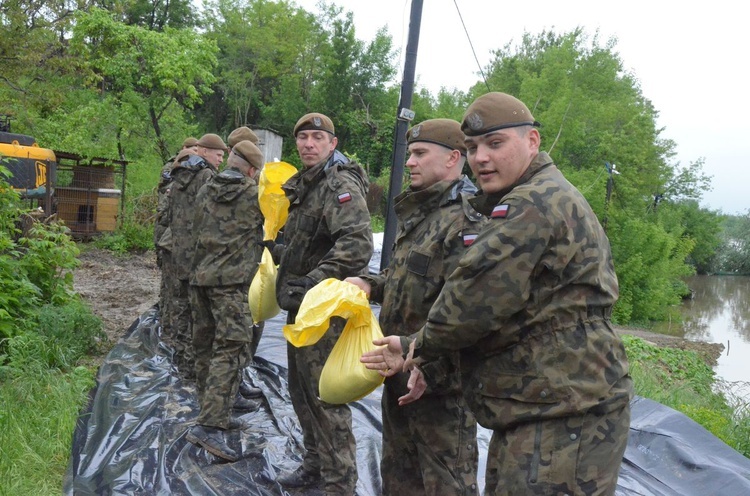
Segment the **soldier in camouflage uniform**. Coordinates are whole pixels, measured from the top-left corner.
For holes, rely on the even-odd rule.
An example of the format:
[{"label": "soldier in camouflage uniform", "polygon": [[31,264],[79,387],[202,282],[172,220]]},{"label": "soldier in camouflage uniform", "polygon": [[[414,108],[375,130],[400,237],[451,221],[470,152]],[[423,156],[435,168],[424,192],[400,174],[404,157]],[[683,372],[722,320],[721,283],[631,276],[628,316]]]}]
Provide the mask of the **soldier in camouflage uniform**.
[{"label": "soldier in camouflage uniform", "polygon": [[[157,259],[157,264],[161,272],[159,300],[160,319],[162,327],[162,339],[172,345],[172,329],[171,325],[172,307],[172,300],[176,290],[175,285],[176,280],[172,260],[172,238],[169,226],[170,217],[169,198],[169,193],[168,189],[171,183],[171,171],[178,156],[169,159],[163,166],[157,188],[157,205],[154,229],[154,242]],[[184,140],[179,154],[193,153],[197,152],[197,138],[189,137]]]},{"label": "soldier in camouflage uniform", "polygon": [[[458,122],[450,119],[431,119],[408,130],[407,139],[410,156],[406,163],[411,175],[411,186],[394,200],[398,224],[394,253],[388,268],[379,275],[345,279],[361,287],[372,300],[382,304],[378,320],[385,335],[407,336],[416,332],[424,325],[429,311],[449,274],[453,271],[486,220],[469,205],[468,200],[477,190],[468,178],[460,174],[465,161],[464,135]],[[381,471],[384,495],[477,495],[477,469],[478,461],[476,421],[461,393],[458,352],[453,352],[416,370],[423,374],[428,388],[421,400],[400,407],[399,398],[408,393],[408,373],[400,372],[386,380],[382,397],[383,437]]]},{"label": "soldier in camouflage uniform", "polygon": [[[373,249],[371,222],[365,199],[369,184],[365,171],[336,150],[337,141],[333,124],[329,118],[319,113],[311,113],[300,118],[293,129],[296,143],[304,168],[287,181],[283,188],[290,202],[289,213],[284,232],[285,245],[277,245],[273,251],[281,257],[277,283],[277,297],[280,307],[288,312],[288,323],[293,323],[304,294],[317,283],[327,278],[343,279],[366,271]],[[348,406],[326,404],[318,399],[318,384],[322,368],[344,326],[343,319],[334,318],[328,331],[315,345],[298,348],[288,345],[289,390],[293,406],[301,424],[306,451],[302,465],[294,472],[280,476],[277,480],[287,487],[302,487],[323,483],[326,494],[349,495],[354,494],[357,478],[355,440],[352,433],[351,412]]]},{"label": "soldier in camouflage uniform", "polygon": [[[608,240],[586,199],[564,178],[547,153],[539,152],[540,136],[531,113],[523,103],[508,94],[490,93],[476,99],[467,110],[461,125],[466,137],[469,162],[483,192],[471,203],[491,218],[447,281],[429,314],[426,325],[417,333],[406,339],[387,337],[379,343],[389,347],[364,355],[362,360],[387,375],[402,366],[407,369],[429,362],[450,351],[460,350],[464,394],[479,423],[494,431],[488,449],[485,493],[495,495],[538,494],[612,495],[615,491],[618,473],[627,442],[630,414],[629,402],[633,393],[624,346],[608,321],[619,292]],[[410,350],[405,361],[401,354],[403,349]]]},{"label": "soldier in camouflage uniform", "polygon": [[228,157],[226,169],[208,180],[197,194],[194,225],[196,240],[190,283],[190,299],[193,321],[193,339],[197,388],[200,410],[196,423],[189,431],[186,439],[202,446],[215,455],[230,461],[237,461],[237,453],[226,445],[223,435],[224,430],[239,425],[230,423],[230,412],[239,388],[238,372],[247,361],[246,355],[253,338],[252,318],[247,301],[248,288],[260,262],[263,234],[263,219],[258,202],[258,189],[255,179],[264,163],[261,151],[249,141],[242,141],[234,146]]},{"label": "soldier in camouflage uniform", "polygon": [[[248,357],[248,362],[243,365],[240,370],[240,392],[242,396],[249,399],[262,397],[262,390],[244,381],[241,370],[250,365],[251,357],[255,356],[263,332],[264,322],[253,324],[252,341],[249,345],[249,349],[245,355]],[[259,141],[258,137],[251,129],[246,126],[242,126],[232,131],[227,139],[227,143],[231,151],[236,145],[242,141],[251,141],[254,145],[259,146]]]},{"label": "soldier in camouflage uniform", "polygon": [[172,182],[169,191],[171,217],[169,225],[172,237],[172,256],[174,269],[176,291],[173,299],[172,318],[172,335],[175,358],[175,363],[183,377],[190,378],[195,377],[194,362],[194,354],[192,348],[192,330],[189,299],[189,280],[195,240],[193,226],[193,220],[195,216],[195,200],[198,190],[215,174],[223,160],[226,147],[223,141],[218,135],[209,133],[199,138],[197,153],[184,155],[175,163],[171,172]]}]

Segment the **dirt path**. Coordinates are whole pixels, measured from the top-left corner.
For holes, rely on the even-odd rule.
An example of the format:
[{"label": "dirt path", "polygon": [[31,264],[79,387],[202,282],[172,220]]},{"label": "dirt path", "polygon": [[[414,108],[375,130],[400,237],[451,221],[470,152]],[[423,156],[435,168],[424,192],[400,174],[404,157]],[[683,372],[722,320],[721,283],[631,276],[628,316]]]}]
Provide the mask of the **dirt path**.
[{"label": "dirt path", "polygon": [[[80,256],[81,264],[74,273],[74,288],[89,303],[94,313],[102,319],[109,342],[104,348],[107,352],[124,333],[136,318],[158,302],[160,275],[154,252],[124,256],[116,256],[109,252],[84,245]],[[725,347],[721,344],[695,342],[633,328],[617,328],[618,332],[637,336],[657,345],[697,351],[713,366]]]},{"label": "dirt path", "polygon": [[82,245],[79,259],[81,264],[74,272],[74,288],[90,306],[95,314],[102,319],[105,332],[109,342],[103,347],[105,352],[111,348],[130,326],[135,319],[158,302],[160,275],[154,252],[122,256],[115,255],[110,252],[94,248],[89,245]]}]

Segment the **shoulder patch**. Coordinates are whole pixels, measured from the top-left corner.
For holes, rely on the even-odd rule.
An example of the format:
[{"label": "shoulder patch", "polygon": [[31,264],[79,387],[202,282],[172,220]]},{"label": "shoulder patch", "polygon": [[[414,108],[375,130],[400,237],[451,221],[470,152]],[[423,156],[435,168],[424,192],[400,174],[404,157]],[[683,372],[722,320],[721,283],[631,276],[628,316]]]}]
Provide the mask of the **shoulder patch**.
[{"label": "shoulder patch", "polygon": [[352,200],[352,195],[348,192],[344,192],[346,193],[339,194],[337,198],[338,198],[339,205],[340,204],[342,204]]},{"label": "shoulder patch", "polygon": [[490,215],[490,218],[506,218],[508,214],[509,208],[509,204],[501,204],[494,207]]},{"label": "shoulder patch", "polygon": [[471,234],[465,233],[467,234],[463,234],[463,245],[466,247],[471,246],[477,237],[477,234]]}]

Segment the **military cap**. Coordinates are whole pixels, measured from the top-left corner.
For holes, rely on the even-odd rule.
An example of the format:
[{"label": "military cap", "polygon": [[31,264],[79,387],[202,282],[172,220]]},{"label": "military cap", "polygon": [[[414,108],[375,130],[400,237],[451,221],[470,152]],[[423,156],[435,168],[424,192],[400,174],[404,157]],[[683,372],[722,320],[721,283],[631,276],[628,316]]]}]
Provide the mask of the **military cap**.
[{"label": "military cap", "polygon": [[213,149],[226,150],[227,148],[225,144],[221,138],[217,135],[212,133],[205,134],[198,140],[197,145],[206,148]]},{"label": "military cap", "polygon": [[195,153],[194,151],[186,148],[181,150],[180,150],[175,159],[173,163],[174,164],[176,164],[182,161],[190,155]]},{"label": "military cap", "polygon": [[331,119],[324,115],[319,113],[308,113],[299,119],[294,127],[293,134],[296,138],[298,131],[309,130],[321,130],[329,133],[335,136],[335,129]]},{"label": "military cap", "polygon": [[182,148],[186,148],[194,146],[198,143],[197,139],[193,137],[189,137],[184,140],[182,144]]},{"label": "military cap", "polygon": [[227,142],[230,148],[235,146],[239,142],[247,140],[251,142],[256,145],[258,144],[259,140],[258,136],[249,128],[245,126],[242,126],[232,131],[228,137]]},{"label": "military cap", "polygon": [[261,169],[264,164],[264,158],[263,154],[258,147],[249,140],[243,140],[236,144],[232,148],[232,153],[233,153],[257,169]]},{"label": "military cap", "polygon": [[523,126],[539,126],[539,123],[535,121],[531,113],[525,104],[513,96],[499,92],[491,92],[477,98],[468,108],[463,117],[461,128],[466,136],[478,136],[502,129]]},{"label": "military cap", "polygon": [[406,136],[408,145],[414,142],[426,142],[438,144],[452,150],[458,150],[462,155],[466,155],[466,147],[464,143],[464,134],[461,129],[461,125],[456,120],[440,118],[423,121],[408,130]]}]

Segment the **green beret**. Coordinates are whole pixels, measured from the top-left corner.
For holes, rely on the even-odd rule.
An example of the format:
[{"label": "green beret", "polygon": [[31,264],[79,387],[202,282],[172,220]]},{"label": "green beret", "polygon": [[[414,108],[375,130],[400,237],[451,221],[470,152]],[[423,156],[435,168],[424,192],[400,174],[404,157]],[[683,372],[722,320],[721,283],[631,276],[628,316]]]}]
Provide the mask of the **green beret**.
[{"label": "green beret", "polygon": [[265,163],[263,154],[258,147],[249,140],[243,140],[236,144],[232,148],[232,153],[233,153],[257,169],[261,169]]},{"label": "green beret", "polygon": [[464,143],[464,133],[462,132],[460,123],[451,119],[438,118],[424,121],[414,126],[408,130],[406,136],[408,145],[414,142],[427,142],[440,145],[452,150],[458,150],[462,155],[466,155],[466,147]]},{"label": "green beret", "polygon": [[232,131],[228,137],[227,142],[230,147],[234,147],[238,142],[247,140],[251,142],[256,145],[258,144],[259,140],[258,136],[249,128],[245,126],[242,126]]},{"label": "green beret", "polygon": [[197,139],[193,137],[189,137],[184,140],[182,144],[182,148],[186,148],[194,146],[198,143]]},{"label": "green beret", "polygon": [[329,133],[335,136],[335,130],[331,119],[324,115],[319,113],[309,113],[300,118],[294,127],[293,134],[296,138],[298,131],[309,130],[321,130]]},{"label": "green beret", "polygon": [[523,126],[539,126],[539,123],[535,121],[531,113],[525,104],[513,96],[498,92],[491,92],[477,98],[468,108],[463,117],[461,128],[466,136],[478,136],[502,129]]},{"label": "green beret", "polygon": [[226,150],[227,148],[225,144],[221,138],[217,135],[212,133],[205,134],[198,140],[197,145],[206,148],[213,149]]}]

